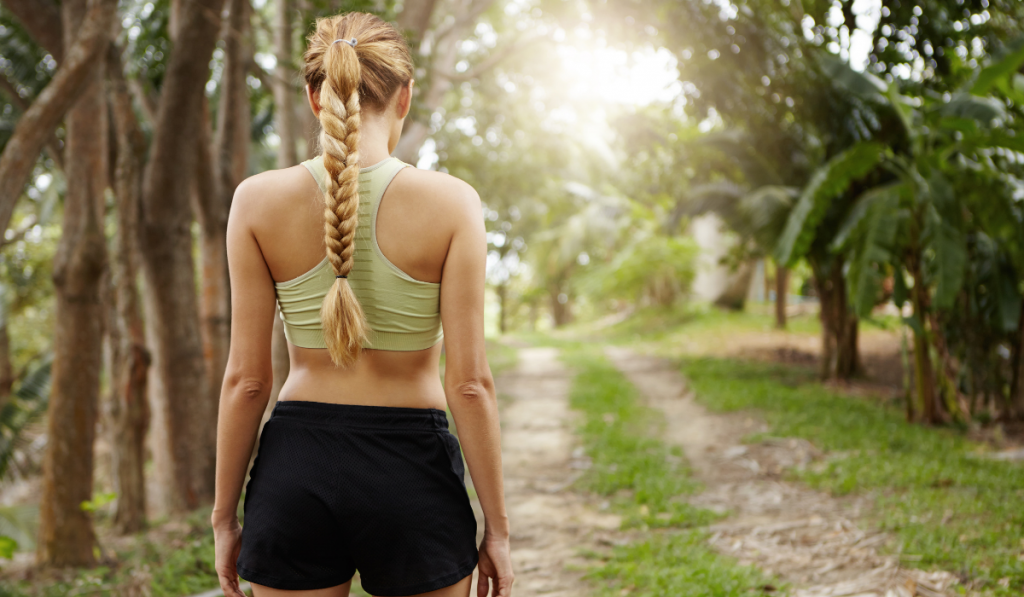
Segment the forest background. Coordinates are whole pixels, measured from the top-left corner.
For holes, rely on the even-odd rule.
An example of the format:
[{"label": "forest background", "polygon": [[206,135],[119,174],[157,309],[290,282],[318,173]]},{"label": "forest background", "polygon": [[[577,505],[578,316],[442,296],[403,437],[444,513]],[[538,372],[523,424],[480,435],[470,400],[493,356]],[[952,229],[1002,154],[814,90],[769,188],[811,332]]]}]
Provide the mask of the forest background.
[{"label": "forest background", "polygon": [[[1015,0],[349,0],[3,0],[0,5],[0,319],[0,466],[7,483],[34,477],[42,479],[29,534],[11,512],[0,551],[33,548],[39,564],[89,566],[97,563],[96,513],[118,533],[138,533],[155,517],[194,512],[212,500],[216,415],[231,326],[224,229],[234,187],[249,174],[295,164],[315,154],[316,123],[305,102],[298,72],[305,35],[316,17],[351,10],[373,11],[397,23],[407,35],[418,65],[415,104],[395,155],[420,167],[444,170],[471,183],[483,199],[488,229],[489,326],[494,333],[544,329],[650,309],[689,309],[704,250],[694,237],[692,223],[711,217],[728,250],[712,265],[729,269],[731,287],[715,298],[723,308],[742,308],[755,267],[775,298],[777,325],[786,326],[787,297],[820,305],[820,378],[846,381],[863,373],[857,333],[865,320],[901,331],[907,363],[902,405],[907,419],[929,425],[1011,425],[1024,418],[1024,4]],[[275,387],[287,375],[287,354],[281,329],[275,329]]]}]

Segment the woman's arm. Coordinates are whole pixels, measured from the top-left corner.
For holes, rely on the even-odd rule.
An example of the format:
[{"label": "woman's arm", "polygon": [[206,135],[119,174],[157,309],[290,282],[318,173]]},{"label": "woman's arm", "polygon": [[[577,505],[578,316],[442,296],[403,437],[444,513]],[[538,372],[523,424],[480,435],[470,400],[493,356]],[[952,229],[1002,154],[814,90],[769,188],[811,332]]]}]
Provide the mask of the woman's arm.
[{"label": "woman's arm", "polygon": [[227,225],[227,250],[231,290],[231,323],[230,350],[220,397],[217,430],[216,477],[215,502],[211,522],[215,528],[237,526],[237,509],[246,471],[262,417],[269,399],[272,380],[271,355],[271,341],[275,309],[274,283],[252,231],[250,220],[258,211],[254,189],[246,181],[239,185],[232,202]]},{"label": "woman's arm", "polygon": [[487,245],[480,199],[469,185],[459,185],[466,196],[459,201],[454,232],[443,268],[440,295],[440,310],[444,332],[446,357],[444,382],[447,401],[457,427],[467,463],[485,518],[485,534],[508,537],[509,525],[504,503],[500,447],[500,432],[496,397],[493,379],[486,357],[484,338],[484,294]]},{"label": "woman's arm", "polygon": [[487,246],[483,215],[479,195],[469,186],[458,181],[456,188],[459,195],[453,215],[454,230],[443,268],[440,295],[440,309],[445,339],[446,362],[444,383],[447,402],[454,418],[470,474],[485,517],[484,541],[480,551],[478,595],[487,595],[487,576],[491,579],[494,596],[509,596],[513,579],[509,549],[510,527],[504,501],[499,418],[494,383],[486,357],[484,338],[484,296]]}]

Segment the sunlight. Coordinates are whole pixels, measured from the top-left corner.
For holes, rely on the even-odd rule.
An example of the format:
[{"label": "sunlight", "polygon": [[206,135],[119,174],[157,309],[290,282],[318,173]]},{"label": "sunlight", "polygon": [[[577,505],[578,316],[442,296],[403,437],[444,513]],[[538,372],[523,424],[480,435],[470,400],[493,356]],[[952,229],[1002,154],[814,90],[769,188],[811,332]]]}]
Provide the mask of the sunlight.
[{"label": "sunlight", "polygon": [[576,43],[560,43],[555,50],[562,62],[565,77],[560,80],[564,85],[561,91],[571,100],[576,101],[642,106],[657,102],[671,101],[681,93],[675,56],[665,48],[647,48],[630,52],[598,43],[592,43],[582,40]]}]

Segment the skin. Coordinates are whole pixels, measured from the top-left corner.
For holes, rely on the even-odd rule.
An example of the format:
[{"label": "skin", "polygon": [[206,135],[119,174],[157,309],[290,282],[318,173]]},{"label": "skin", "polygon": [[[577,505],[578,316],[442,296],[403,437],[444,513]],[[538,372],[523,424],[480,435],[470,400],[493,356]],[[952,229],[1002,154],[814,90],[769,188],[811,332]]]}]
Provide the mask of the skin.
[{"label": "skin", "polygon": [[[441,343],[425,350],[409,352],[365,350],[350,369],[335,368],[326,350],[289,346],[290,372],[278,398],[387,406],[450,409],[485,518],[485,529],[479,552],[478,597],[509,597],[514,578],[510,561],[509,523],[504,504],[497,403],[492,375],[486,358],[483,327],[486,238],[480,198],[469,184],[446,174],[407,167],[399,172],[384,194],[377,218],[378,243],[386,258],[415,279],[441,283],[440,306],[446,356],[444,385],[440,382],[439,362]],[[308,172],[302,165],[262,173],[246,179],[236,190],[229,215],[227,237],[232,306],[231,347],[219,405],[215,504],[211,520],[215,533],[216,569],[226,597],[241,597],[235,563],[240,549],[241,527],[236,514],[245,474],[272,385],[271,340],[276,304],[273,282],[291,280],[316,266],[325,254],[322,194]],[[362,108],[359,147],[359,167],[367,167],[387,159],[396,146],[410,107],[413,81],[395,90],[387,106],[378,111]],[[347,597],[352,581],[342,585],[313,591],[284,591],[253,583],[255,597]],[[422,595],[443,597],[467,597],[472,575],[451,586]],[[319,92],[306,90],[313,113],[319,115]]]}]

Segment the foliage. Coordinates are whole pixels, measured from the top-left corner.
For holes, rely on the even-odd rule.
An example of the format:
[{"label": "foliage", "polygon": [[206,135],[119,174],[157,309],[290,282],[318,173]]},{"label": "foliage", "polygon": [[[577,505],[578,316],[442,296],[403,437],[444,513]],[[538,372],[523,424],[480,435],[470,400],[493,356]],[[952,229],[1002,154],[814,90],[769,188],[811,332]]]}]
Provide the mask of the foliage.
[{"label": "foliage", "polygon": [[664,235],[652,230],[640,229],[632,235],[623,247],[617,250],[609,261],[599,264],[582,275],[580,283],[586,293],[595,296],[626,299],[635,304],[655,304],[669,307],[680,297],[685,296],[695,276],[695,260],[697,256],[697,247],[691,239]]},{"label": "foliage", "polygon": [[[26,447],[24,432],[27,427],[42,417],[48,407],[51,381],[52,357],[47,357],[24,377],[17,388],[0,410],[0,478],[10,478],[12,471],[12,465],[19,466],[16,456],[18,452]],[[26,471],[17,471],[23,474]]]},{"label": "foliage", "polygon": [[872,143],[863,143],[854,146],[831,159],[814,172],[789,215],[785,228],[776,246],[776,257],[780,263],[787,265],[806,254],[820,222],[833,199],[846,191],[854,180],[863,176],[878,164],[882,157],[882,146]]}]

